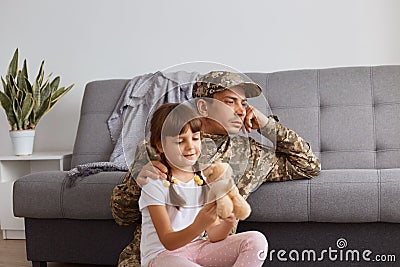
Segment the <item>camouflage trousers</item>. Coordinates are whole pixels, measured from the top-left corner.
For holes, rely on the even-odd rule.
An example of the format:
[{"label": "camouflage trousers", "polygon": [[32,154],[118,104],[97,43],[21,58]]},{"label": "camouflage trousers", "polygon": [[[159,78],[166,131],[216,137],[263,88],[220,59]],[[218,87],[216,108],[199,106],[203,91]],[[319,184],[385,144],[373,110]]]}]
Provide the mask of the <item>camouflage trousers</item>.
[{"label": "camouflage trousers", "polygon": [[136,228],[134,235],[134,239],[121,253],[119,258],[118,265],[120,267],[139,267],[141,266],[140,253],[140,247],[141,229],[141,225],[139,224]]}]

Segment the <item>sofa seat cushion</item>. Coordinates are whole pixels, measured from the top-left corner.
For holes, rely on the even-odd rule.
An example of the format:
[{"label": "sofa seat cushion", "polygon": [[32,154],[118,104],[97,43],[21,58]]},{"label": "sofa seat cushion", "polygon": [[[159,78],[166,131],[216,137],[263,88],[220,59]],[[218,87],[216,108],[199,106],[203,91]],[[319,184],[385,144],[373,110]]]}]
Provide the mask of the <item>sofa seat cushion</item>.
[{"label": "sofa seat cushion", "polygon": [[400,169],[382,169],[380,173],[380,186],[381,184],[380,191],[381,195],[380,196],[380,206],[381,208],[380,213],[381,221],[387,222],[398,223],[400,216],[400,203],[399,199],[400,193]]},{"label": "sofa seat cushion", "polygon": [[248,200],[252,207],[252,214],[247,220],[257,222],[321,222],[344,223],[350,222],[354,223],[373,222],[400,222],[400,203],[397,199],[400,192],[400,169],[385,169],[381,170],[371,169],[349,169],[345,170],[323,170],[318,177],[310,180],[301,180],[286,182],[265,183],[249,196]]},{"label": "sofa seat cushion", "polygon": [[[371,222],[400,222],[400,203],[397,199],[400,192],[400,169],[349,169],[347,170],[323,170],[318,177],[310,180],[299,180],[284,182],[265,183],[249,196],[248,200],[253,209],[251,215],[247,220],[255,222],[324,222],[343,223],[350,222],[354,223]],[[16,181],[14,185],[14,214],[19,217],[42,218],[95,219],[112,219],[109,201],[114,186],[122,181],[125,172],[104,172],[89,176],[77,181],[74,187],[68,188],[66,184],[66,172],[44,172],[27,175]]]},{"label": "sofa seat cushion", "polygon": [[77,180],[74,186],[69,188],[66,186],[67,178],[66,172],[54,171],[47,171],[27,175],[17,180],[14,184],[14,215],[19,217],[40,218],[49,218],[88,219],[113,219],[109,203],[114,186],[121,182],[125,173],[123,172],[104,172],[88,176]]}]

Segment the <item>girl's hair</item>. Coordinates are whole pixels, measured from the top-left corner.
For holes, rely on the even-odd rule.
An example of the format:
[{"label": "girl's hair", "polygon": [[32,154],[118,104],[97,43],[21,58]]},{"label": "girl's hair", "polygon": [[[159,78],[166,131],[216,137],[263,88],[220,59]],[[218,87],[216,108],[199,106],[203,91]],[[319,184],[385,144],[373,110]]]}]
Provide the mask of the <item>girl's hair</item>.
[{"label": "girl's hair", "polygon": [[[158,152],[158,146],[161,146],[163,141],[162,138],[166,136],[174,137],[184,133],[190,128],[193,133],[201,131],[202,122],[197,113],[190,107],[184,104],[176,103],[168,103],[162,105],[155,110],[150,121],[150,145]],[[172,180],[171,168],[164,154],[165,153],[160,153],[160,161],[168,168],[167,179],[170,183],[169,190],[170,199],[171,203],[178,209],[186,204],[186,201],[179,195],[177,193],[174,187]],[[194,173],[199,176],[205,186],[206,183],[205,180],[198,167],[198,163],[195,163]],[[202,190],[203,199],[205,199],[205,187]]]}]

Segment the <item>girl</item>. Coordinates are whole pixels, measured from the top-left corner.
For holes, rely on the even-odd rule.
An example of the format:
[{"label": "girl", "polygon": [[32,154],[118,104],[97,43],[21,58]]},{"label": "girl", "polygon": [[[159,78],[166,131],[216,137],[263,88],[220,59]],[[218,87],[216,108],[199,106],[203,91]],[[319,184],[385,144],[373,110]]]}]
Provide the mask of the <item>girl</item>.
[{"label": "girl", "polygon": [[[264,257],[260,257],[260,253],[266,253],[267,243],[266,238],[260,232],[250,231],[229,236],[236,219],[233,215],[223,220],[216,217],[216,202],[206,203],[206,182],[198,168],[198,162],[201,146],[201,122],[194,110],[182,104],[171,103],[162,105],[155,111],[151,120],[150,131],[150,145],[159,152],[160,159],[168,168],[168,177],[166,181],[159,179],[148,179],[148,183],[142,188],[139,204],[142,216],[141,261],[142,266],[172,266],[262,266]],[[203,237],[206,232],[208,238]]]}]

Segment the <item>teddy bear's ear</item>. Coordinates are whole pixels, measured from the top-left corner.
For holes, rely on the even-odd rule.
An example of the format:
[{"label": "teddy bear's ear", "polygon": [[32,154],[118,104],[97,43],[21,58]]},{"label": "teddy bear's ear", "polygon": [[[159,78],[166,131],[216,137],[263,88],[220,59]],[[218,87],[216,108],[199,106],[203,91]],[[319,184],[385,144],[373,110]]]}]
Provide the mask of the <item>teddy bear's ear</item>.
[{"label": "teddy bear's ear", "polygon": [[213,163],[209,168],[209,175],[212,175],[214,172],[215,165]]},{"label": "teddy bear's ear", "polygon": [[212,164],[209,166],[205,169],[204,168],[203,174],[207,176],[213,175],[212,174],[214,171],[214,165]]},{"label": "teddy bear's ear", "polygon": [[226,172],[229,167],[229,164],[224,162],[220,162],[222,163],[219,163],[220,168],[224,171],[222,172]]}]

